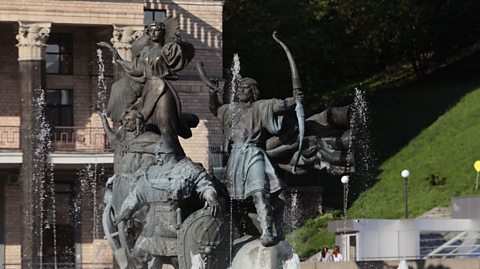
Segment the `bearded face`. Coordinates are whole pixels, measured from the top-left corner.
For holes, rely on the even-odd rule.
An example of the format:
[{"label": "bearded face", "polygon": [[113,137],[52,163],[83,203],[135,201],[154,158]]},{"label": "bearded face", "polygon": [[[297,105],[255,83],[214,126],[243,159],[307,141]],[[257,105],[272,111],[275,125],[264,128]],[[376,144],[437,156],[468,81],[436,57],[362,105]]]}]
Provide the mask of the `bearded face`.
[{"label": "bearded face", "polygon": [[129,132],[135,132],[138,134],[137,135],[144,132],[145,127],[145,123],[141,114],[136,111],[132,111],[125,113],[122,119],[122,124],[126,131]]},{"label": "bearded face", "polygon": [[239,91],[238,95],[240,103],[241,102],[245,102],[252,101],[253,99],[253,86],[246,83],[241,82],[239,85]]}]

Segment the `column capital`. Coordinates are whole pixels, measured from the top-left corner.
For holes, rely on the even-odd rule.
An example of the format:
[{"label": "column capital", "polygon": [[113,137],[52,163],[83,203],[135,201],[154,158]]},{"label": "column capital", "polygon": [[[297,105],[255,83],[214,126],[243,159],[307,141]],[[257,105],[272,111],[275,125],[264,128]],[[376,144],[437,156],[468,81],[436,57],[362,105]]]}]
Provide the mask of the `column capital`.
[{"label": "column capital", "polygon": [[26,23],[19,21],[19,29],[16,38],[18,41],[17,45],[18,49],[18,60],[43,60],[45,57],[45,47],[47,46],[46,42],[49,36],[51,27],[51,22],[30,22]]},{"label": "column capital", "polygon": [[127,60],[132,60],[133,55],[131,50],[133,42],[138,38],[143,35],[144,26],[121,26],[113,25],[113,32],[111,40],[113,46],[118,52],[122,59]]}]

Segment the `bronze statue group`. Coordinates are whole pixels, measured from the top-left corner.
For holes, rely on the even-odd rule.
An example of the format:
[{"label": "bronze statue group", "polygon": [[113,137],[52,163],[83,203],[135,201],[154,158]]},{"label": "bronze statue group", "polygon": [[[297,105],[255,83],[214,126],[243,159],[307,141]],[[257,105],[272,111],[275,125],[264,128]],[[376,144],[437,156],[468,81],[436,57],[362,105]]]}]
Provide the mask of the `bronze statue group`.
[{"label": "bronze statue group", "polygon": [[[332,173],[341,174],[349,172],[353,160],[348,149],[351,140],[349,134],[348,107],[331,108],[305,119],[301,110],[303,97],[294,63],[288,48],[275,37],[285,50],[291,64],[294,95],[290,98],[261,100],[258,83],[253,78],[240,78],[236,83],[235,102],[221,105],[218,96],[221,91],[217,83],[210,81],[199,64],[200,77],[209,87],[210,112],[219,119],[223,129],[224,141],[220,141],[227,160],[223,178],[213,178],[203,167],[186,156],[177,137],[189,138],[199,121],[195,114],[182,112],[180,100],[171,82],[179,78],[178,72],[185,68],[194,56],[194,47],[180,37],[178,21],[170,16],[162,23],[153,23],[145,27],[144,34],[132,43],[133,60],[129,61],[122,59],[112,46],[104,42],[97,44],[112,51],[114,61],[124,70],[124,76],[113,84],[107,110],[99,113],[108,139],[114,150],[114,176],[108,180],[103,223],[105,233],[120,268],[159,268],[166,263],[182,269],[190,268],[190,254],[201,254],[208,268],[228,268],[229,244],[236,238],[245,235],[259,236],[263,247],[270,247],[284,239],[282,190],[285,186],[279,170],[301,174],[313,169],[325,169]],[[247,213],[256,213],[260,229],[256,229]],[[119,128],[112,129],[107,120],[107,115]],[[291,117],[289,111],[296,109],[297,119]]]}]

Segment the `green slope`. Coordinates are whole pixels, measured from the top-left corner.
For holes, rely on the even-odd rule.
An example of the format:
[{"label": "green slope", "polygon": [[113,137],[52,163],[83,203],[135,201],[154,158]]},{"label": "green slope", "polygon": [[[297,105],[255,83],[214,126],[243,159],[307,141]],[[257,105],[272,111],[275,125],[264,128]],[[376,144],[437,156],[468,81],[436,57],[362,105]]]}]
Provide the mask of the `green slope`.
[{"label": "green slope", "polygon": [[334,216],[331,214],[326,214],[315,219],[309,219],[304,225],[288,235],[286,239],[293,247],[296,253],[301,257],[307,257],[316,253],[320,251],[322,247],[327,247],[332,248],[335,243],[335,235],[327,231],[328,221],[333,220]]},{"label": "green slope", "polygon": [[[380,167],[375,175],[365,178],[352,177],[350,186],[348,218],[404,218],[404,181],[399,174],[404,169],[410,169],[409,188],[409,217],[415,217],[434,207],[449,206],[452,196],[480,194],[474,190],[476,174],[473,168],[474,161],[480,159],[480,53],[476,53],[429,74],[423,79],[398,84],[402,86],[386,87],[368,95],[370,126],[369,130],[373,143],[371,150]],[[308,256],[318,251],[324,246],[332,246],[334,236],[326,231],[326,224],[331,216],[321,216],[306,223],[286,238],[302,256]],[[339,178],[335,178],[323,184],[327,191],[323,195],[324,203],[335,208],[341,208],[342,200],[342,188]],[[439,178],[445,178],[444,184],[433,185],[426,179],[433,175]],[[362,87],[368,92],[370,88]]]},{"label": "green slope", "polygon": [[[480,88],[477,83],[477,87],[468,93],[455,105],[422,131],[397,153],[385,161],[380,167],[381,172],[375,185],[361,194],[351,207],[349,211],[349,218],[401,218],[404,214],[404,182],[399,173],[404,169],[410,170],[409,187],[409,209],[410,217],[415,217],[436,206],[449,206],[451,196],[465,195],[479,193],[474,190],[476,173],[473,169],[474,161],[480,159]],[[454,91],[456,87],[463,88],[467,83],[465,81],[455,85],[436,83],[437,88],[450,87],[450,89],[439,89],[438,95],[447,90]],[[446,178],[445,183],[440,185],[432,185],[427,179],[433,174],[440,178]],[[435,92],[431,92],[429,98],[433,100],[439,97]],[[395,130],[389,132],[402,132],[402,125]],[[442,79],[449,79],[445,75]],[[409,110],[409,106],[404,108]],[[410,114],[415,111],[405,113]]]}]

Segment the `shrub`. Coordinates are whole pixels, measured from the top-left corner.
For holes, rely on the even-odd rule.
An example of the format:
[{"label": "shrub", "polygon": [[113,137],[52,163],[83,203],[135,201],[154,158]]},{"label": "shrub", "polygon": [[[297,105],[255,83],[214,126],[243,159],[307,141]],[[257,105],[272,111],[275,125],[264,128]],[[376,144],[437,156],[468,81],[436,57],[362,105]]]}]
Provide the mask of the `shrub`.
[{"label": "shrub", "polygon": [[431,173],[426,179],[428,183],[432,186],[434,186],[445,185],[446,181],[446,177],[441,176],[439,173],[440,172],[434,171],[436,172]]}]

